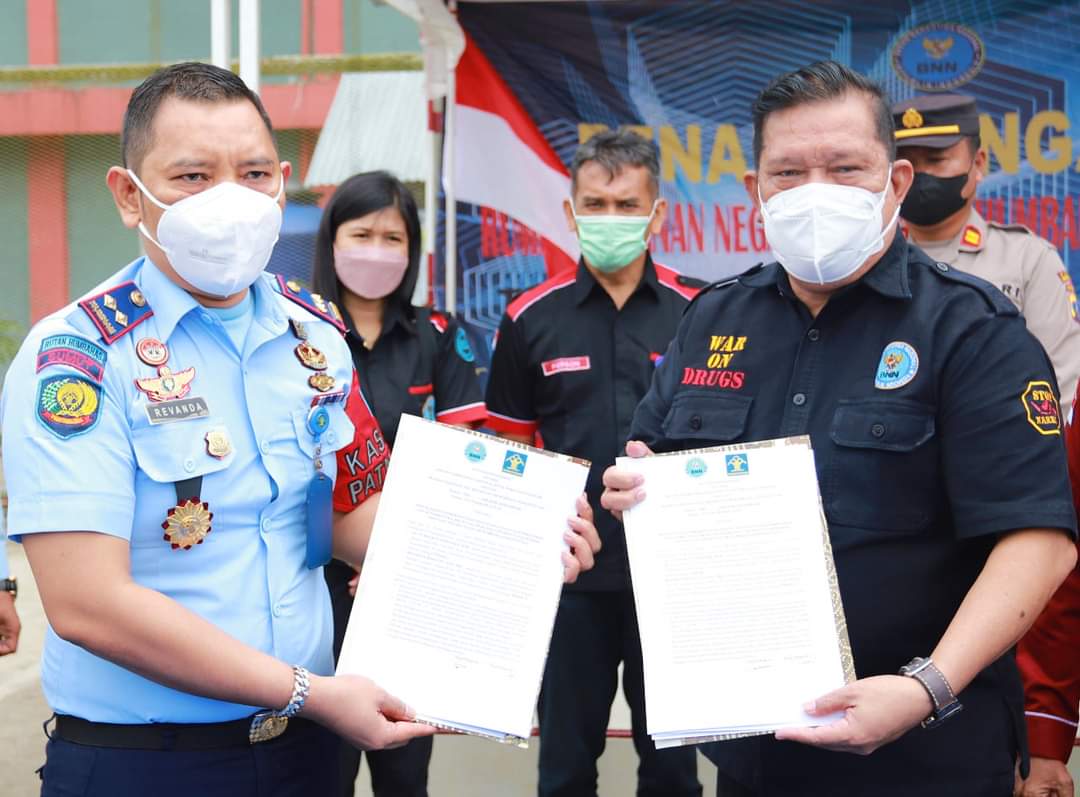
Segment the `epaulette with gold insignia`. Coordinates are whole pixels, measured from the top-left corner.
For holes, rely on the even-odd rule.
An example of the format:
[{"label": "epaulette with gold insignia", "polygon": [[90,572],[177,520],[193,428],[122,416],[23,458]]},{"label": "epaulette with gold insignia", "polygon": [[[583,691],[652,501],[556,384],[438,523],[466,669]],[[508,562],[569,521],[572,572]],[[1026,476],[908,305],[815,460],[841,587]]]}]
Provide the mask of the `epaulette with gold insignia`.
[{"label": "epaulette with gold insignia", "polygon": [[89,298],[81,300],[78,304],[89,317],[107,344],[111,344],[129,332],[154,314],[143,295],[133,281],[127,281]]},{"label": "epaulette with gold insignia", "polygon": [[961,238],[963,244],[970,247],[978,247],[982,242],[983,235],[981,231],[976,227],[972,225],[968,225],[963,231]]},{"label": "epaulette with gold insignia", "polygon": [[282,295],[305,308],[317,316],[330,323],[344,333],[346,328],[341,312],[333,302],[325,299],[319,294],[311,292],[295,280],[288,279],[279,273],[276,277],[277,287]]}]

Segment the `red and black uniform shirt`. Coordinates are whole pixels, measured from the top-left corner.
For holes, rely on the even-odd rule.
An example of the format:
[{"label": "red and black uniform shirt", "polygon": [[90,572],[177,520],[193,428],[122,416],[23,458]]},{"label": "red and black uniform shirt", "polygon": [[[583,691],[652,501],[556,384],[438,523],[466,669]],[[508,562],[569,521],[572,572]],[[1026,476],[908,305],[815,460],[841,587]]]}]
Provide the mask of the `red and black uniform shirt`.
[{"label": "red and black uniform shirt", "polygon": [[352,321],[343,310],[348,331],[346,336],[360,380],[360,386],[389,444],[393,445],[400,419],[404,413],[448,424],[475,424],[483,421],[487,415],[475,365],[475,354],[464,331],[455,321],[429,309],[403,305],[390,299],[385,308],[381,334],[369,350],[354,329]]},{"label": "red and black uniform shirt", "polygon": [[620,311],[582,262],[574,272],[552,278],[521,294],[509,304],[497,333],[486,397],[490,429],[530,436],[538,433],[547,449],[591,460],[587,490],[603,545],[594,569],[581,576],[571,590],[620,590],[629,586],[622,525],[599,505],[603,471],[623,454],[634,410],[645,393],[683,313],[703,283],[682,276],[647,259],[643,279]]}]

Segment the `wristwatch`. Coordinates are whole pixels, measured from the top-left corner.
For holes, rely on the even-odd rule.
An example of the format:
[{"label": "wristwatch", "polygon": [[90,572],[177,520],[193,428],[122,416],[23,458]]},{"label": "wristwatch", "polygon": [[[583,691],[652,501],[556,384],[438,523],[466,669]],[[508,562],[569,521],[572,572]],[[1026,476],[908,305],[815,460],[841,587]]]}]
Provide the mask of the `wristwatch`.
[{"label": "wristwatch", "polygon": [[921,722],[922,727],[929,729],[937,727],[946,720],[962,710],[962,705],[956,697],[948,681],[930,658],[917,657],[900,669],[899,674],[916,679],[928,692],[935,710]]},{"label": "wristwatch", "polygon": [[298,713],[303,707],[310,689],[310,674],[303,666],[293,666],[294,680],[293,692],[287,705],[279,711],[268,710],[260,712],[254,715],[249,731],[249,742],[254,744],[271,740],[281,735],[287,728],[289,719]]},{"label": "wristwatch", "polygon": [[11,594],[13,600],[17,598],[18,589],[17,584],[17,580],[13,578],[0,579],[0,592],[7,592]]}]

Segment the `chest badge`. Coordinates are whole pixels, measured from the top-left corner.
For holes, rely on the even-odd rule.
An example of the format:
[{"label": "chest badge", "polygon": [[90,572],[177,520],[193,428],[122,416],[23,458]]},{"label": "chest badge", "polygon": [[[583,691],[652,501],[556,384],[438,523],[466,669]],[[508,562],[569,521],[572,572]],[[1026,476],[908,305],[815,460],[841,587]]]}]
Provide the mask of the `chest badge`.
[{"label": "chest badge", "polygon": [[335,385],[335,380],[332,376],[320,372],[310,376],[308,380],[309,385],[320,392],[324,393],[332,389]]},{"label": "chest badge", "polygon": [[203,542],[211,530],[211,522],[213,515],[209,511],[207,503],[194,498],[185,501],[170,509],[166,519],[162,524],[164,531],[163,539],[170,544],[173,550],[182,549],[187,550]]},{"label": "chest badge", "polygon": [[232,446],[227,431],[223,428],[216,428],[208,432],[205,436],[208,454],[218,459],[223,459],[232,453]]},{"label": "chest badge", "polygon": [[910,383],[916,376],[919,366],[919,357],[915,349],[908,343],[901,341],[894,341],[885,346],[875,373],[875,388],[882,390],[893,390],[898,389]]},{"label": "chest badge", "polygon": [[192,382],[196,373],[193,367],[174,373],[166,365],[160,365],[158,369],[158,377],[135,378],[135,383],[139,390],[147,394],[150,400],[157,402],[182,398],[190,392]]},{"label": "chest badge", "polygon": [[169,360],[169,354],[167,346],[163,342],[151,337],[147,337],[138,341],[136,345],[136,353],[139,359],[145,364],[154,367],[163,365]]},{"label": "chest badge", "polygon": [[324,371],[327,367],[327,358],[322,352],[310,344],[308,340],[303,340],[294,350],[294,352],[301,363],[307,368],[318,371]]}]

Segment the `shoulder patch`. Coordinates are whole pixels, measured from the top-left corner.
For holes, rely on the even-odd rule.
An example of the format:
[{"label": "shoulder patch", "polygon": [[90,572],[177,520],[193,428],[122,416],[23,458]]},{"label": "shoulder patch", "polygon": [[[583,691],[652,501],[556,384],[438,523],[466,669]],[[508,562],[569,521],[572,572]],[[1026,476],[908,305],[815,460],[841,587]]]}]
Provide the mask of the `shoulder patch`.
[{"label": "shoulder patch", "polygon": [[112,344],[153,315],[153,311],[133,281],[127,281],[94,296],[81,300],[78,305],[87,315],[107,344]]},{"label": "shoulder patch", "polygon": [[36,371],[40,373],[43,369],[53,366],[66,366],[81,372],[99,384],[103,381],[107,359],[107,350],[80,336],[71,334],[58,334],[44,338],[41,342],[36,362]]},{"label": "shoulder patch", "polygon": [[978,277],[940,262],[931,262],[928,268],[934,274],[947,281],[966,285],[974,289],[981,294],[989,306],[997,315],[1008,316],[1014,316],[1019,315],[1019,309],[993,285]]},{"label": "shoulder patch", "polygon": [[340,332],[345,333],[346,329],[341,312],[333,302],[326,300],[321,296],[308,290],[297,281],[287,279],[284,275],[279,274],[275,276],[275,285],[280,293],[286,298],[303,307],[313,314],[336,327]]},{"label": "shoulder patch", "polygon": [[100,419],[103,387],[81,376],[69,375],[57,375],[41,379],[38,384],[36,414],[40,423],[53,434],[63,440],[89,432],[95,427]]}]

